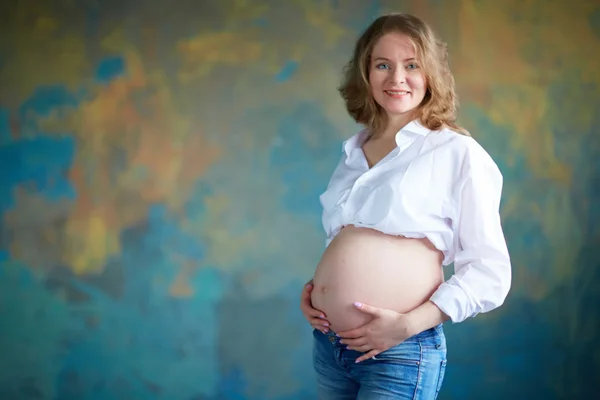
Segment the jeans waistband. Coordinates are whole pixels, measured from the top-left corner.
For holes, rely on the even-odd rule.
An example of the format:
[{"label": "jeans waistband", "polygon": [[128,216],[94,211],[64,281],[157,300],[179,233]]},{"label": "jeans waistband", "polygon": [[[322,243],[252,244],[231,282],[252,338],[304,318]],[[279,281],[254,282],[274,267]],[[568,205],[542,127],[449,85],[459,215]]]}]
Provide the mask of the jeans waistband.
[{"label": "jeans waistband", "polygon": [[[443,324],[439,324],[429,329],[423,331],[407,339],[415,340],[428,338],[443,334]],[[344,346],[338,342],[342,339],[335,332],[330,329],[327,333],[323,333],[331,343],[335,345]]]}]

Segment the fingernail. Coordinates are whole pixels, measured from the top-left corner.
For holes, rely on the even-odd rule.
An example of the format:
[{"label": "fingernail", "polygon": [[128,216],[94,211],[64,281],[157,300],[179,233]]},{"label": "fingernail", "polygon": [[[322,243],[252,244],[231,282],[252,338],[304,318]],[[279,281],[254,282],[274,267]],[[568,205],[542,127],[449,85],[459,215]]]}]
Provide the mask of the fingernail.
[{"label": "fingernail", "polygon": [[322,324],[327,327],[328,326],[330,325],[327,323]]},{"label": "fingernail", "polygon": [[307,287],[305,288],[310,289],[312,286],[312,284],[309,284],[305,286]]},{"label": "fingernail", "polygon": [[362,307],[362,303],[358,302],[355,302],[354,305],[359,308]]}]

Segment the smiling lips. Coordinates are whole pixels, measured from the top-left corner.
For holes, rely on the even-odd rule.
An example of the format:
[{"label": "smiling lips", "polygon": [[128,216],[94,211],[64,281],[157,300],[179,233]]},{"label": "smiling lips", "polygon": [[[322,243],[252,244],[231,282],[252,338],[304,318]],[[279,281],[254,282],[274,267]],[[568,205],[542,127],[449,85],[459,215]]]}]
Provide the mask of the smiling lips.
[{"label": "smiling lips", "polygon": [[396,91],[388,90],[384,90],[385,93],[389,96],[393,98],[401,98],[410,94],[410,91],[401,91],[403,90]]}]

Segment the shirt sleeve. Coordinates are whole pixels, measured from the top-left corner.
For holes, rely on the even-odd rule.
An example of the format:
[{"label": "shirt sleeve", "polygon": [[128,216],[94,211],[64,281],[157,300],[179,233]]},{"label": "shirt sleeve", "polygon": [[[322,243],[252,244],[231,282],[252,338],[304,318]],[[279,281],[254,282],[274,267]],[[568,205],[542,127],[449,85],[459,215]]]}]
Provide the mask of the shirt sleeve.
[{"label": "shirt sleeve", "polygon": [[454,260],[454,274],[436,290],[430,299],[455,323],[461,322],[480,313],[488,312],[502,305],[508,294],[511,284],[511,263],[502,227],[499,209],[503,182],[503,178],[499,169],[490,156],[482,148],[468,156],[463,167],[464,176],[457,192],[458,198],[457,250]]}]

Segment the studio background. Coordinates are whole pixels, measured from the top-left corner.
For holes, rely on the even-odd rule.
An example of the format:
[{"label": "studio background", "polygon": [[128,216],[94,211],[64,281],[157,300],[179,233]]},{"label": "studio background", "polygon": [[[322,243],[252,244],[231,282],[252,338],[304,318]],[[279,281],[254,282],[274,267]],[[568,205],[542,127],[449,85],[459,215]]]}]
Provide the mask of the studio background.
[{"label": "studio background", "polygon": [[391,11],[411,12],[429,21],[448,44],[461,103],[460,121],[496,160],[505,177],[502,218],[513,263],[513,286],[503,308],[458,325],[446,324],[449,363],[440,399],[593,399],[600,374],[600,136],[600,5],[598,1],[438,1],[308,1],[185,1],[131,0],[81,1],[3,0],[0,15],[0,399],[301,400],[315,398],[310,329],[299,311],[298,299],[302,284],[310,278],[324,247],[318,198],[341,154],[341,142],[357,131],[337,92],[342,69],[360,32],[379,14]]}]

